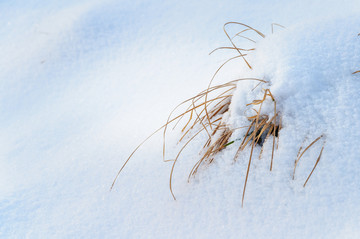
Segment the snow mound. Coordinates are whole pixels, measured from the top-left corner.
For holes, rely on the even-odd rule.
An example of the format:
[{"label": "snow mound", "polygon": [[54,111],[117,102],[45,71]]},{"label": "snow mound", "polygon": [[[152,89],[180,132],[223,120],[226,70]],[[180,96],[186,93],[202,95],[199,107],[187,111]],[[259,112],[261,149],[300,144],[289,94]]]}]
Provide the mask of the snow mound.
[{"label": "snow mound", "polygon": [[[208,232],[212,229],[221,235],[226,237],[263,238],[304,238],[351,238],[359,234],[360,218],[360,207],[356,205],[360,194],[360,163],[359,159],[360,149],[355,143],[360,136],[359,109],[360,100],[357,93],[360,88],[360,75],[354,74],[360,67],[360,38],[358,34],[359,17],[354,16],[335,20],[314,22],[281,29],[257,41],[255,51],[245,56],[252,70],[240,59],[242,66],[231,73],[241,79],[250,78],[263,79],[268,83],[260,83],[256,81],[239,81],[231,101],[230,109],[223,117],[231,128],[236,129],[228,142],[234,142],[221,151],[209,166],[201,168],[188,188],[184,186],[185,180],[181,180],[187,169],[192,167],[191,154],[185,154],[183,165],[179,162],[176,187],[178,203],[188,210],[196,204],[208,209],[206,216],[217,214],[209,223]],[[240,128],[250,124],[249,116],[254,115],[250,103],[263,98],[265,89],[269,89],[276,102],[276,109],[280,115],[282,127],[278,136],[278,147],[274,152],[272,171],[270,169],[273,140],[267,140],[264,144],[261,160],[258,160],[261,150],[257,145],[251,154],[251,146],[242,151],[234,162],[234,156],[249,128]],[[270,120],[274,114],[273,102],[269,96],[262,106],[261,114],[268,115]],[[250,155],[252,155],[247,183],[244,206],[241,210],[241,200],[249,162]],[[228,214],[236,216],[227,232],[214,225],[227,225]],[[295,159],[299,160],[294,174]],[[220,201],[227,206],[221,206],[215,204]],[[201,236],[211,237],[210,233]],[[305,151],[308,145],[313,145]],[[203,139],[208,138],[205,133]]]},{"label": "snow mound", "polygon": [[[240,234],[248,238],[263,238],[266,234],[277,235],[281,238],[334,238],[341,228],[351,228],[358,236],[359,216],[359,207],[355,205],[360,193],[360,162],[359,158],[360,150],[356,143],[360,135],[360,119],[358,90],[360,89],[360,75],[352,74],[360,68],[360,46],[359,27],[360,19],[357,15],[336,20],[315,22],[289,27],[268,35],[257,43],[255,52],[247,58],[253,68],[252,72],[245,69],[239,78],[249,76],[269,81],[252,91],[258,82],[247,83],[239,82],[232,101],[229,120],[234,128],[249,124],[246,105],[263,97],[264,89],[270,89],[277,102],[277,108],[282,117],[282,128],[279,133],[279,148],[275,151],[273,171],[269,173],[272,140],[268,140],[264,146],[264,159],[252,161],[246,195],[244,212],[249,217],[262,218],[264,223],[270,220],[277,225],[288,225],[273,228],[265,226],[266,230],[244,227]],[[301,145],[308,145],[321,135],[325,136],[305,153],[299,162],[294,180],[292,178],[294,163]],[[323,141],[325,145],[321,159],[304,189],[303,185],[315,164],[322,146]],[[246,166],[249,155],[240,156],[239,163],[242,167],[241,181],[244,180]],[[273,115],[273,108],[271,103],[261,110],[266,114]],[[245,129],[240,129],[232,136],[235,140],[245,134]],[[341,234],[341,238],[352,238],[351,234],[347,235]],[[285,218],[277,218],[280,214]],[[287,231],[289,227],[295,229]]]},{"label": "snow mound", "polygon": [[[311,0],[287,1],[180,1],[176,2],[115,0],[69,1],[0,1],[2,10],[0,35],[1,67],[0,128],[0,238],[360,238],[360,173],[358,139],[360,135],[358,94],[360,75],[351,73],[360,69],[359,50],[359,10],[354,0],[317,2]],[[257,159],[260,149],[256,147],[250,170],[243,209],[241,201],[250,149],[246,148],[234,162],[234,156],[241,141],[236,141],[218,154],[212,164],[201,168],[189,184],[186,180],[207,135],[196,138],[184,151],[175,169],[173,187],[177,200],[173,200],[169,191],[169,175],[171,164],[162,162],[161,135],[156,135],[139,150],[126,167],[111,194],[109,188],[117,170],[140,140],[162,123],[173,106],[204,88],[224,57],[217,55],[207,57],[209,50],[228,43],[220,27],[230,19],[244,22],[264,32],[267,38],[256,40],[256,50],[245,57],[254,69],[249,70],[241,59],[227,64],[214,81],[213,85],[244,77],[261,78],[270,83],[257,86],[254,82],[238,82],[228,113],[223,117],[234,128],[248,123],[249,111],[245,105],[262,96],[262,88],[270,89],[276,100],[283,127],[279,133],[279,148],[275,150],[273,170],[269,170],[272,147],[271,140],[265,143],[262,160]],[[323,138],[306,152],[299,163],[293,180],[294,160],[303,141],[305,146],[323,134],[326,142],[322,157],[304,189],[303,184],[313,168],[322,146]],[[177,154],[177,146],[170,139],[167,151],[170,159]],[[268,33],[270,22],[278,22],[288,28],[275,27],[274,34]],[[273,109],[270,99],[261,111],[271,116]],[[245,132],[239,128],[230,140],[239,139]],[[326,16],[334,21],[318,21]]]}]

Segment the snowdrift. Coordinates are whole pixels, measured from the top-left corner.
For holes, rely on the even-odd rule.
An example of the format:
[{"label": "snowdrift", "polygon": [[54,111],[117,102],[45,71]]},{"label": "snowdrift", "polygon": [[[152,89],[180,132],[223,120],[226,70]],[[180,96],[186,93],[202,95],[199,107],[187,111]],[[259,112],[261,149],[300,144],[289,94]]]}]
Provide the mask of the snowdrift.
[{"label": "snowdrift", "polygon": [[[118,1],[43,2],[32,0],[25,4],[20,1],[2,2],[3,14],[0,18],[4,26],[0,31],[1,70],[0,163],[0,238],[356,238],[360,237],[360,148],[356,144],[360,134],[359,96],[360,73],[352,74],[360,69],[360,20],[356,1],[330,1],[326,3],[309,1],[247,3],[236,1],[183,1],[178,3]],[[235,39],[238,47],[255,50],[242,52],[251,69],[241,56],[227,63],[212,81],[210,88],[238,79],[251,78],[261,81],[240,81],[231,83],[232,90],[226,108],[219,108],[214,117],[231,131],[219,145],[224,146],[200,165],[187,183],[189,173],[204,154],[208,135],[204,130],[183,149],[172,172],[172,188],[176,202],[169,191],[169,177],[173,162],[162,163],[162,134],[157,134],[141,147],[121,173],[111,193],[109,189],[116,172],[139,142],[167,119],[167,115],[176,104],[208,87],[208,82],[221,63],[239,53],[233,49],[216,50],[210,58],[207,53],[218,46],[232,46],[220,27],[229,20],[241,21],[261,31],[265,37],[250,31],[243,32],[257,43],[240,37]],[[251,134],[247,127],[260,107],[259,101],[268,93],[261,106],[261,115],[267,115],[268,130],[257,146],[251,147],[252,140],[237,154],[244,137]],[[165,159],[174,160],[185,143],[203,126],[198,125],[177,144],[183,133],[168,129]],[[227,29],[231,36],[242,30],[239,26],[229,25]],[[297,164],[294,175],[294,167],[301,145],[303,154]],[[272,34],[271,25],[274,21],[286,27],[275,25]],[[272,129],[278,127],[274,143]],[[315,143],[304,152],[305,148],[317,139]],[[183,117],[182,127],[189,118]]]}]

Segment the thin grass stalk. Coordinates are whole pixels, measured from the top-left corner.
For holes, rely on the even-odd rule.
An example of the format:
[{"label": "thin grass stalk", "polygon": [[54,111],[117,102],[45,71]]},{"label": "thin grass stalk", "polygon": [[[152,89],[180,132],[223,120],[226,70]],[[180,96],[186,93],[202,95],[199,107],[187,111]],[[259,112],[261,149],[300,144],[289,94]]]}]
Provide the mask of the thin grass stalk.
[{"label": "thin grass stalk", "polygon": [[233,39],[238,36],[247,31],[250,31],[252,29],[247,28],[235,34],[231,39]]},{"label": "thin grass stalk", "polygon": [[112,184],[110,188],[110,192],[114,186],[116,181],[118,177],[122,171],[123,169],[127,164],[130,159],[139,148],[149,139],[155,134],[161,130],[164,126],[161,127],[157,130],[154,132],[139,144],[135,149],[130,155],[125,162],[118,172],[114,179]]},{"label": "thin grass stalk", "polygon": [[313,168],[311,172],[305,182],[303,186],[304,187],[305,187],[307,183],[315,169],[317,165],[321,158],[322,154],[325,144],[325,141],[324,143],[321,150],[319,155]]},{"label": "thin grass stalk", "polygon": [[177,161],[182,152],[186,147],[199,133],[203,131],[203,129],[202,129],[199,131],[190,138],[184,145],[180,150],[177,155],[173,163],[170,174],[169,185],[171,194],[173,197],[175,201],[176,199],[176,198],[173,192],[172,187],[172,180],[174,168]]},{"label": "thin grass stalk", "polygon": [[305,152],[319,140],[324,136],[322,135],[320,136],[314,140],[311,144],[306,147],[297,159],[298,160],[295,160],[294,170],[293,173],[293,180],[295,177],[295,173],[297,165],[299,161]]},{"label": "thin grass stalk", "polygon": [[[255,143],[255,138],[256,134],[254,133],[253,138],[253,140],[250,155],[247,171],[245,180],[243,192],[242,197],[242,208],[243,206],[245,195],[247,182],[250,169],[252,157],[254,147]],[[258,122],[261,111],[261,110],[263,103],[262,101],[259,108],[259,112],[257,116],[254,128],[254,132],[255,132],[258,130]]]},{"label": "thin grass stalk", "polygon": [[[240,35],[235,35],[238,37],[240,37],[250,41],[254,43],[255,43],[257,42],[252,39],[251,38]],[[232,39],[233,39],[233,38],[232,37]]]},{"label": "thin grass stalk", "polygon": [[284,28],[285,30],[285,27],[281,25],[276,23],[273,23],[271,24],[272,34],[274,33],[274,26],[278,26]]},{"label": "thin grass stalk", "polygon": [[274,120],[273,125],[274,123],[273,138],[272,153],[271,159],[270,170],[271,171],[272,171],[273,163],[274,153],[275,141],[276,125],[276,115],[277,117],[276,108],[276,102],[272,95],[270,96],[272,97],[274,104]]},{"label": "thin grass stalk", "polygon": [[256,48],[251,48],[247,49],[235,47],[219,47],[215,49],[210,52],[209,55],[213,54],[215,51],[227,49],[228,50],[234,50],[249,51],[254,51],[255,49]]},{"label": "thin grass stalk", "polygon": [[280,120],[279,125],[278,125],[276,130],[277,130],[278,133],[277,142],[276,150],[278,150],[279,144],[279,140],[280,136],[279,138],[279,133],[282,127],[282,115],[280,115]]}]

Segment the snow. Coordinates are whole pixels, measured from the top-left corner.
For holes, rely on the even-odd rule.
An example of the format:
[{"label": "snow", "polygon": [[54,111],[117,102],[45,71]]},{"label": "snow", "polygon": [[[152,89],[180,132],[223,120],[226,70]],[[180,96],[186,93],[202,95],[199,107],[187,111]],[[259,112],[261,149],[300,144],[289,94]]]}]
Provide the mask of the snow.
[{"label": "snow", "polygon": [[[144,1],[46,1],[1,1],[0,57],[0,238],[356,238],[360,236],[360,168],[358,140],[360,134],[358,90],[360,86],[359,75],[350,73],[360,69],[359,8],[356,1],[277,1],[273,2],[215,1],[148,2]],[[162,162],[162,135],[158,134],[140,148],[119,177],[111,193],[109,189],[117,171],[134,148],[164,122],[174,106],[204,89],[219,65],[230,56],[230,52],[218,52],[208,56],[211,49],[229,44],[221,28],[226,21],[243,22],[263,32],[267,37],[257,39],[256,50],[247,57],[254,70],[249,70],[241,59],[227,65],[213,82],[217,84],[243,77],[255,77],[271,81],[267,86],[276,99],[278,109],[282,114],[284,128],[280,131],[279,148],[275,153],[273,172],[268,171],[272,143],[265,144],[263,159],[252,162],[243,209],[241,200],[249,153],[249,149],[233,161],[239,141],[221,151],[213,163],[202,168],[189,184],[186,179],[207,136],[196,138],[183,153],[175,168],[173,189],[178,200],[173,200],[169,190],[169,175],[172,164]],[[245,124],[244,105],[261,96],[261,88],[251,91],[256,84],[252,82],[239,82],[227,117],[233,128]],[[322,157],[305,189],[303,184],[314,165],[322,145],[319,141],[301,159],[293,181],[292,174],[297,152],[305,137],[307,145],[321,134],[325,134],[326,142]],[[169,135],[167,158],[173,158],[180,146],[176,144],[178,132]],[[273,35],[270,25],[275,22],[287,28],[275,27]],[[262,110],[271,114],[272,109],[270,104]]]}]

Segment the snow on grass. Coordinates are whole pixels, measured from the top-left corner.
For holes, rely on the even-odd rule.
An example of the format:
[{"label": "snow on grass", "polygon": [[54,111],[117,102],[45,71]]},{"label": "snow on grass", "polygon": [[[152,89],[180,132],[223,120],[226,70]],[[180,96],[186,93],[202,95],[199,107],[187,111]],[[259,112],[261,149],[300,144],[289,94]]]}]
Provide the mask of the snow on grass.
[{"label": "snow on grass", "polygon": [[[170,3],[134,1],[41,2],[36,0],[23,3],[19,1],[0,2],[3,13],[0,19],[4,27],[0,29],[0,80],[1,84],[0,111],[0,237],[9,238],[279,238],[355,238],[359,235],[360,209],[358,205],[360,174],[359,148],[356,143],[360,134],[358,98],[359,75],[350,74],[360,68],[359,12],[354,1],[330,1],[325,4],[311,1],[249,3],[234,1],[186,1]],[[262,160],[253,159],[243,209],[241,199],[249,153],[245,150],[234,164],[233,159],[238,141],[221,152],[213,163],[201,169],[191,183],[186,182],[188,172],[196,161],[205,136],[197,139],[184,151],[174,172],[174,192],[178,199],[174,202],[168,188],[171,165],[162,162],[161,135],[155,135],[129,162],[111,193],[109,189],[116,172],[135,146],[166,120],[167,115],[175,105],[205,88],[214,71],[229,55],[219,52],[210,57],[206,56],[212,49],[228,43],[220,27],[229,20],[241,21],[265,32],[266,38],[256,43],[256,50],[247,58],[254,69],[250,72],[241,60],[226,66],[213,84],[218,84],[241,77],[257,77],[266,79],[283,116],[283,128],[280,133],[279,149],[275,152],[273,172],[269,172],[270,142],[266,144]],[[261,88],[249,93],[254,84],[240,82],[232,102],[229,121],[234,127],[244,122],[244,105],[259,97]],[[315,162],[322,144],[318,143],[305,153],[298,166],[294,181],[292,174],[297,151],[306,136],[310,142],[321,134],[326,135],[326,145],[321,159],[305,189],[303,185]],[[176,132],[169,140],[167,157],[171,159],[177,153]],[[276,28],[273,35],[269,29],[272,22],[283,24],[287,29]]]}]

